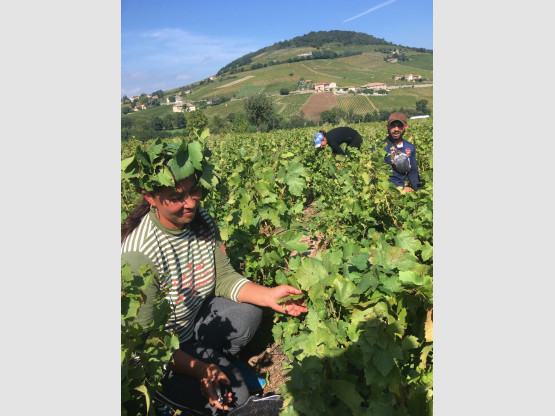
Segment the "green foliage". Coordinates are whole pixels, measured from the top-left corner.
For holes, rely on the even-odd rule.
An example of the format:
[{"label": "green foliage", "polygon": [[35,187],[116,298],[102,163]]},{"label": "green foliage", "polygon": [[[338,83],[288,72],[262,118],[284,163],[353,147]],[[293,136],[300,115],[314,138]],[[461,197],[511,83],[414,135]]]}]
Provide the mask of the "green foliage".
[{"label": "green foliage", "polygon": [[335,107],[330,110],[325,110],[321,112],[321,121],[322,123],[337,124],[341,121],[346,117],[346,114],[344,110],[343,110],[339,107]]},{"label": "green foliage", "polygon": [[238,113],[240,114],[236,114],[232,117],[230,117],[230,120],[232,124],[232,126],[231,130],[234,132],[239,133],[243,133],[247,132],[249,127],[249,123],[247,117],[242,113]]},{"label": "green foliage", "polygon": [[208,119],[206,115],[202,111],[197,109],[189,113],[186,118],[186,126],[187,124],[186,130],[188,134],[193,134],[197,132],[203,131],[208,125]]},{"label": "green foliage", "polygon": [[210,131],[216,134],[224,133],[230,130],[231,128],[231,123],[227,120],[224,118],[217,115],[215,115],[210,121],[209,123]]},{"label": "green foliage", "polygon": [[[426,334],[427,316],[433,305],[433,118],[412,120],[405,137],[415,145],[423,187],[418,192],[406,193],[388,182],[390,167],[384,162],[385,152],[379,143],[387,134],[384,121],[358,124],[356,128],[363,137],[363,145],[348,158],[315,151],[312,139],[314,127],[264,133],[229,133],[205,138],[211,153],[210,160],[221,179],[219,186],[211,188],[205,195],[202,204],[216,220],[233,266],[251,280],[269,287],[287,283],[301,289],[309,311],[298,317],[276,314],[272,331],[274,338],[291,361],[288,370],[290,380],[280,387],[287,402],[282,415],[430,415],[433,395],[433,344]],[[319,242],[316,255],[310,257],[308,242]],[[122,151],[122,157],[130,151],[126,146]]]},{"label": "green foliage", "polygon": [[208,161],[207,152],[202,142],[208,133],[207,131],[201,135],[200,140],[192,141],[188,143],[183,140],[167,143],[157,139],[145,149],[138,145],[133,155],[121,161],[122,180],[130,182],[138,192],[143,189],[150,192],[161,187],[175,187],[177,182],[195,173],[202,187],[209,188],[217,184],[218,179],[213,173],[214,168]]},{"label": "green foliage", "polygon": [[122,407],[121,414],[127,416],[155,416],[155,412],[152,399],[155,392],[161,388],[160,380],[163,369],[163,364],[169,361],[173,352],[179,347],[179,341],[176,335],[165,330],[165,325],[171,312],[171,308],[165,297],[165,293],[161,292],[154,304],[154,318],[148,327],[143,327],[135,321],[141,306],[146,300],[144,292],[154,278],[153,272],[146,266],[141,267],[137,273],[133,274],[128,264],[124,264],[121,269],[121,403]]},{"label": "green foliage", "polygon": [[272,101],[270,98],[263,94],[259,94],[248,97],[245,101],[244,108],[247,117],[249,121],[257,126],[257,130],[259,130],[262,123],[268,122],[273,117],[274,111]]},{"label": "green foliage", "polygon": [[428,100],[423,99],[421,100],[416,101],[416,110],[421,114],[430,114],[430,110],[428,106]]}]

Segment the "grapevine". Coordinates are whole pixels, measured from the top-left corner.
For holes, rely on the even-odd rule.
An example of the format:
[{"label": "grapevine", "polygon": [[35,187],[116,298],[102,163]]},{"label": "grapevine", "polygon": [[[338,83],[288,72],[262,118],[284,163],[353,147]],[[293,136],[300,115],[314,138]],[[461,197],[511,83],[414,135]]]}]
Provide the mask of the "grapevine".
[{"label": "grapevine", "polygon": [[[205,191],[202,204],[217,221],[228,254],[235,268],[253,281],[268,286],[290,284],[302,290],[309,312],[299,318],[276,314],[272,331],[274,338],[291,361],[288,372],[289,378],[280,388],[286,400],[282,415],[431,415],[433,396],[433,341],[429,335],[433,301],[433,127],[431,119],[412,120],[404,138],[416,144],[417,160],[423,186],[419,191],[410,193],[400,191],[388,181],[389,171],[380,142],[386,137],[385,123],[362,123],[356,125],[364,140],[360,150],[353,150],[350,157],[333,156],[330,151],[316,152],[312,140],[314,129],[309,128],[265,133],[233,133],[206,136],[206,143],[219,184]],[[124,180],[122,186],[122,211],[135,203]],[[322,240],[325,249],[314,256],[310,255],[306,241]],[[305,215],[309,206],[313,215]],[[129,155],[122,149],[122,159]]]}]

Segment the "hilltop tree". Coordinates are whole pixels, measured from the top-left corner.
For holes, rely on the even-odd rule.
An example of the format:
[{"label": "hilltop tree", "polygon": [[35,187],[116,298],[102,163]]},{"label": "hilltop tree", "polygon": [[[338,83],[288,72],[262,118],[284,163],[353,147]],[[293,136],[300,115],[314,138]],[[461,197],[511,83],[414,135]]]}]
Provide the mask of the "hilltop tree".
[{"label": "hilltop tree", "polygon": [[155,91],[150,95],[154,96],[158,96],[158,99],[162,99],[164,96],[164,92],[162,90],[159,90]]},{"label": "hilltop tree", "polygon": [[155,116],[151,121],[151,128],[155,131],[162,131],[164,128],[164,124],[162,119],[158,116]]},{"label": "hilltop tree", "polygon": [[186,117],[184,113],[173,113],[174,115],[173,124],[173,128],[176,129],[182,129],[186,128],[187,122],[187,121]]},{"label": "hilltop tree", "polygon": [[149,102],[150,98],[144,93],[140,95],[139,99],[139,103],[142,104],[146,105]]},{"label": "hilltop tree", "polygon": [[182,129],[186,127],[186,119],[185,114],[181,112],[177,113],[173,112],[173,113],[166,114],[163,118],[164,129],[167,130]]},{"label": "hilltop tree", "polygon": [[320,117],[322,123],[328,123],[334,125],[339,123],[347,117],[346,112],[342,109],[337,106],[329,110],[325,110],[321,112]]},{"label": "hilltop tree", "polygon": [[121,127],[122,129],[127,128],[131,128],[133,124],[132,121],[132,119],[128,117],[121,117]]},{"label": "hilltop tree", "polygon": [[204,130],[204,129],[208,124],[208,119],[206,115],[202,111],[197,109],[189,113],[186,119],[186,125],[187,123],[186,132],[189,134],[196,132],[200,132]]},{"label": "hilltop tree", "polygon": [[260,130],[260,125],[271,120],[275,112],[273,108],[272,102],[270,98],[263,94],[257,94],[247,98],[244,104],[244,107],[248,120],[257,127],[257,132],[261,131]]},{"label": "hilltop tree", "polygon": [[219,133],[225,133],[225,132],[230,130],[231,124],[227,119],[222,117],[218,115],[214,115],[212,119],[209,124],[210,132],[218,134]]},{"label": "hilltop tree", "polygon": [[424,99],[416,101],[416,110],[421,114],[430,114],[430,110],[428,106],[428,101]]},{"label": "hilltop tree", "polygon": [[249,124],[248,120],[243,112],[237,113],[231,113],[227,116],[227,120],[231,123],[231,131],[241,133],[247,132],[250,125]]}]

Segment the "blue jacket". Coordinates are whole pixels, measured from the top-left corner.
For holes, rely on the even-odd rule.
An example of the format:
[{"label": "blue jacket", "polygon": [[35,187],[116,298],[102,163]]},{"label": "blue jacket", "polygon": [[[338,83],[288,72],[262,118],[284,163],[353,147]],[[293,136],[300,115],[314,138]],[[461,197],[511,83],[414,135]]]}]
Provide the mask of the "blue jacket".
[{"label": "blue jacket", "polygon": [[[407,174],[403,174],[399,172],[392,166],[391,171],[391,175],[389,181],[393,183],[396,186],[400,186],[405,187],[405,182],[407,175],[413,190],[418,190],[421,186],[415,153],[415,146],[411,143],[403,139],[403,146],[399,150],[409,155],[409,157],[411,168]],[[385,161],[391,166],[390,147],[387,143],[387,140],[383,140],[384,148],[387,152],[389,156],[385,156]]]}]

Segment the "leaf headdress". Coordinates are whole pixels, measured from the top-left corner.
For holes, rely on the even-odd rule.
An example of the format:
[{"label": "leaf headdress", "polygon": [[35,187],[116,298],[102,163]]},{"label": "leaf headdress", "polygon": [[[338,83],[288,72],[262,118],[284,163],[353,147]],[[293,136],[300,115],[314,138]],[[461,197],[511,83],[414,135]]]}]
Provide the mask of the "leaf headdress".
[{"label": "leaf headdress", "polygon": [[[182,140],[178,142],[163,143],[161,139],[157,139],[144,150],[138,145],[134,156],[122,160],[121,165],[122,178],[128,179],[138,192],[143,189],[149,192],[161,187],[175,187],[177,182],[193,174],[195,175],[201,188],[209,189],[218,184],[218,178],[214,171],[214,166],[208,162],[209,151],[200,140],[189,142]],[[200,139],[204,138],[203,134]]]}]

